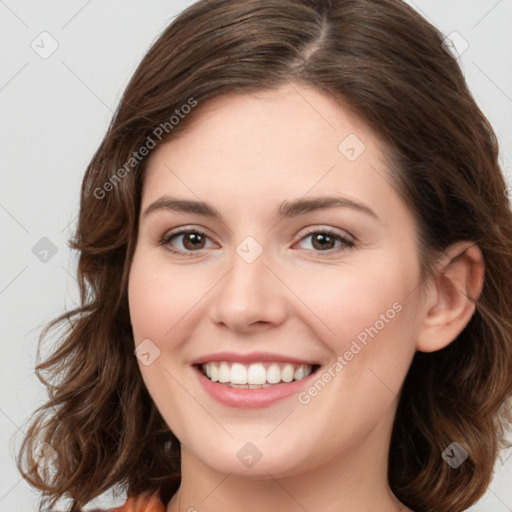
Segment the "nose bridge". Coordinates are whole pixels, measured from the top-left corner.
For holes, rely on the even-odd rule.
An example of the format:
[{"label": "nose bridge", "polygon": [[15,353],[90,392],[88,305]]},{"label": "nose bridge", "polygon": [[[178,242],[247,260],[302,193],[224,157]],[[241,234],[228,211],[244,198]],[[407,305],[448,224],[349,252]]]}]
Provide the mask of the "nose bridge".
[{"label": "nose bridge", "polygon": [[213,303],[213,320],[228,325],[237,330],[244,329],[255,323],[279,323],[283,321],[286,311],[286,303],[285,290],[268,267],[273,265],[270,259],[270,252],[265,250],[263,246],[252,237],[246,237],[234,250],[230,258],[230,271],[219,284]]}]

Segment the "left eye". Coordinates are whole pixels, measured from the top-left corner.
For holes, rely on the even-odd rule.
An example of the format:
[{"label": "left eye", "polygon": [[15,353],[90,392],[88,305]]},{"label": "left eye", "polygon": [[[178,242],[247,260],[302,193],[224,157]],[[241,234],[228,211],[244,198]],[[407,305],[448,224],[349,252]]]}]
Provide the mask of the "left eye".
[{"label": "left eye", "polygon": [[344,246],[349,248],[353,246],[354,242],[344,237],[337,233],[327,230],[321,230],[309,233],[302,238],[301,241],[311,239],[311,245],[306,248],[310,250],[312,249],[316,251],[324,252]]}]

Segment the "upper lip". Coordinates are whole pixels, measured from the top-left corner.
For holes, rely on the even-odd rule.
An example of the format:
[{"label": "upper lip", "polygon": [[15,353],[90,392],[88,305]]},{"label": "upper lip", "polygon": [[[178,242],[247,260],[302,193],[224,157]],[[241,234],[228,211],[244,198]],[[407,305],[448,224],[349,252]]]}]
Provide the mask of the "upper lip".
[{"label": "upper lip", "polygon": [[223,351],[204,355],[192,361],[192,365],[200,365],[210,362],[219,361],[236,362],[248,364],[255,362],[278,362],[313,365],[318,364],[316,362],[280,354],[264,352],[238,353]]}]

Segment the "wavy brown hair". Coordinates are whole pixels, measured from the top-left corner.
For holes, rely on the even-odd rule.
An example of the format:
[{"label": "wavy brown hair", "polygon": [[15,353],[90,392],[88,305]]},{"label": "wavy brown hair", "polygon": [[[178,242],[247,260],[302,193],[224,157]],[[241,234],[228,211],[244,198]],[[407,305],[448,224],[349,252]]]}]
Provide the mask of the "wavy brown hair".
[{"label": "wavy brown hair", "polygon": [[[251,93],[295,83],[314,87],[350,109],[378,135],[389,158],[393,182],[415,217],[419,234],[422,268],[428,273],[436,256],[454,242],[468,239],[479,245],[486,263],[484,290],[476,302],[476,312],[464,330],[448,347],[434,353],[416,353],[402,388],[390,446],[388,479],[393,492],[403,503],[418,512],[462,511],[476,502],[488,487],[509,420],[509,400],[512,393],[512,216],[499,163],[497,137],[471,95],[457,61],[442,47],[444,36],[402,0],[201,0],[185,10],[172,22],[146,54],[127,87],[101,145],[90,162],[83,181],[78,226],[71,247],[79,252],[78,277],[82,305],[54,320],[42,334],[37,351],[49,330],[64,325],[61,341],[48,359],[36,365],[36,375],[48,387],[49,399],[32,418],[16,462],[25,479],[42,492],[44,501],[53,505],[62,498],[71,498],[70,512],[74,512],[105,491],[116,487],[132,495],[156,489],[166,502],[180,483],[179,443],[161,417],[145,388],[134,352],[127,297],[127,279],[136,242],[143,176],[149,159],[129,160],[151,139],[157,144],[156,127],[167,127],[162,141],[178,136],[207,100],[228,93]],[[467,460],[455,470],[443,461],[440,453],[455,440],[470,454]],[[44,441],[57,452],[55,472],[36,464],[32,453]],[[170,116],[179,112],[179,122],[169,122]],[[192,112],[183,105],[199,104]]]}]

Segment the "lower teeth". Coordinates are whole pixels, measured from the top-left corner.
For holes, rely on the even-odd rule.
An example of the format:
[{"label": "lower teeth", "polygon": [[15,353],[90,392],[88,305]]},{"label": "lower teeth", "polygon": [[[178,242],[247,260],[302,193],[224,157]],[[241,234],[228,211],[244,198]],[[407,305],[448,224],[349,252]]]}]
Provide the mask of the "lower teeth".
[{"label": "lower teeth", "polygon": [[224,383],[220,383],[226,385],[230,387],[236,388],[251,389],[257,389],[266,388],[271,386],[275,384],[267,384],[269,383],[259,385],[249,384],[240,384]]}]

